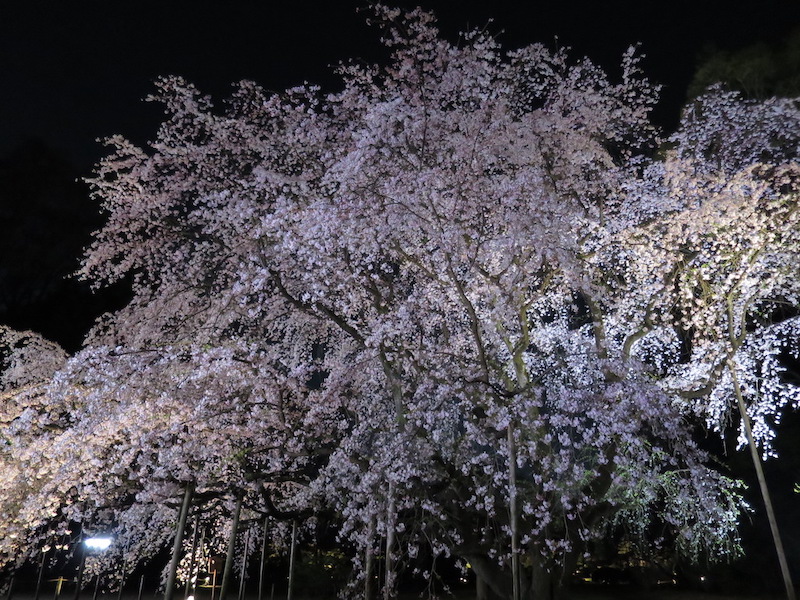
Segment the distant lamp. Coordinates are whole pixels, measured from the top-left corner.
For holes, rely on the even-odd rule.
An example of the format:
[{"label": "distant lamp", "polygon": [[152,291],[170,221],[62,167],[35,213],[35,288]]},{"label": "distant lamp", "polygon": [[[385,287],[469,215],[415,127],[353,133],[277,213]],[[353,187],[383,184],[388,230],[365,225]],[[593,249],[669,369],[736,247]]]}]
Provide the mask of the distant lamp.
[{"label": "distant lamp", "polygon": [[91,537],[84,540],[84,544],[88,549],[98,551],[102,551],[108,549],[112,542],[112,539],[109,537]]}]

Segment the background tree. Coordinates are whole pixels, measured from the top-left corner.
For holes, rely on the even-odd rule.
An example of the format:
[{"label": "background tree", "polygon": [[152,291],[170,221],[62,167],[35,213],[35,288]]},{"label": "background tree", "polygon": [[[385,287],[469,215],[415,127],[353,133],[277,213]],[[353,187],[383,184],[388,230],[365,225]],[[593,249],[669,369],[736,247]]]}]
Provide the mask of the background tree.
[{"label": "background tree", "polygon": [[711,85],[721,83],[751,99],[764,99],[775,96],[786,97],[797,97],[800,93],[800,29],[796,29],[783,39],[758,43],[735,50],[728,51],[710,47],[700,56],[697,67],[686,96],[691,99],[699,96]]}]

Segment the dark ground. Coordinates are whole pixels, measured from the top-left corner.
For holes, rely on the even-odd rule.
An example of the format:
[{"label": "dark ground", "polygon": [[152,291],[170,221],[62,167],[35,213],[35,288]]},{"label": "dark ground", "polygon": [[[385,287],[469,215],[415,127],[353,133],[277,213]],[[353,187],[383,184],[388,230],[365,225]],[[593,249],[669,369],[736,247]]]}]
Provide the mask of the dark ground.
[{"label": "dark ground", "polygon": [[[731,600],[782,600],[786,596],[779,594],[732,595],[673,589],[661,589],[646,591],[628,586],[602,586],[590,587],[586,586],[570,591],[567,600]],[[3,596],[1,600],[34,600],[34,592],[22,591],[16,592],[12,591],[10,598]],[[455,596],[439,595],[440,600],[451,598],[455,600],[474,600],[475,595],[461,590]],[[140,600],[163,600],[163,594],[146,589]],[[426,600],[427,595],[401,594],[398,600]],[[267,591],[262,600],[285,600],[285,593],[275,593],[272,599]],[[53,590],[47,589],[42,592],[39,600],[54,600]],[[138,600],[138,595],[135,591],[125,592],[120,600]],[[95,600],[118,600],[117,594],[99,594]],[[65,590],[58,600],[74,600],[73,590]],[[87,589],[80,595],[80,600],[91,600],[93,596],[93,589]],[[246,600],[258,600],[256,590],[246,595]],[[210,600],[210,594],[198,594],[198,600]],[[300,595],[295,600],[322,600]],[[184,600],[182,593],[177,593],[174,600]],[[228,599],[233,600],[237,597],[235,589]]]}]

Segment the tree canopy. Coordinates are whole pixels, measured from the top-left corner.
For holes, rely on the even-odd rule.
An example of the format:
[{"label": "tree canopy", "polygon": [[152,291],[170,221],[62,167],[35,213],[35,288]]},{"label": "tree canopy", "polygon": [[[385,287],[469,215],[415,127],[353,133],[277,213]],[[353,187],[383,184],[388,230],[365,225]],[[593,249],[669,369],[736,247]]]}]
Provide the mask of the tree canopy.
[{"label": "tree canopy", "polygon": [[[163,78],[153,99],[164,104],[167,115],[150,149],[138,148],[118,136],[90,184],[108,216],[84,259],[82,275],[100,286],[131,275],[135,294],[129,305],[99,321],[78,354],[40,364],[36,381],[4,380],[3,471],[0,561],[21,560],[70,522],[114,531],[129,561],[153,554],[170,540],[182,488],[192,485],[205,520],[223,532],[235,497],[243,496],[246,510],[280,519],[332,518],[355,559],[354,594],[383,538],[389,558],[416,567],[419,555],[452,555],[469,562],[478,577],[500,596],[550,597],[552,577],[608,530],[622,528],[646,545],[673,542],[688,556],[736,554],[739,485],[717,470],[693,438],[697,423],[726,427],[738,393],[746,397],[761,448],[769,455],[773,425],[786,405],[800,405],[799,391],[784,378],[785,356],[798,357],[798,106],[789,100],[751,101],[714,89],[686,111],[679,131],[664,141],[647,119],[658,89],[641,74],[634,49],[625,54],[616,83],[594,64],[536,45],[505,53],[486,32],[468,32],[454,45],[439,38],[432,15],[378,8],[376,15],[393,56],[388,66],[342,65],[343,89],[329,94],[311,85],[272,95],[243,81],[221,109],[180,77]],[[39,360],[19,345],[8,346],[13,365]]]}]

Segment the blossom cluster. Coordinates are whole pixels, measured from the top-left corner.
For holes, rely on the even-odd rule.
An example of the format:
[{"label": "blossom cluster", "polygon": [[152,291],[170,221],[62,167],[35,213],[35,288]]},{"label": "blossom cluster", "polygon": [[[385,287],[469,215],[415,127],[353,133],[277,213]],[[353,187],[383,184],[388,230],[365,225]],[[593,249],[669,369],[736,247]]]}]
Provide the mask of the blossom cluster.
[{"label": "blossom cluster", "polygon": [[366,579],[370,555],[414,563],[421,556],[453,555],[468,561],[499,595],[507,594],[512,554],[523,555],[543,573],[585,549],[591,540],[619,528],[644,538],[658,521],[687,555],[734,553],[741,502],[738,485],[715,470],[691,436],[698,419],[718,428],[728,424],[736,393],[747,398],[758,440],[769,454],[773,425],[786,405],[798,406],[800,395],[785,377],[785,355],[798,356],[798,110],[793,102],[747,102],[716,88],[687,110],[678,133],[663,141],[648,120],[658,89],[640,74],[636,51],[625,53],[619,83],[594,65],[536,45],[506,54],[486,32],[469,32],[455,45],[440,38],[431,15],[419,10],[403,15],[378,7],[392,59],[387,67],[342,66],[343,89],[329,95],[310,85],[271,95],[251,82],[241,82],[222,111],[180,77],[162,78],[153,99],[164,104],[166,117],[151,148],[143,149],[117,136],[90,183],[108,218],[86,255],[81,274],[98,286],[130,275],[135,296],[125,308],[98,321],[81,352],[68,359],[53,348],[15,355],[3,383],[17,406],[3,422],[0,470],[0,562],[24,558],[71,523],[113,529],[127,564],[154,554],[171,540],[183,489],[191,484],[208,544],[222,548],[235,498],[243,496],[250,523],[268,515],[274,523],[334,514],[341,541],[352,549],[357,578]]}]

